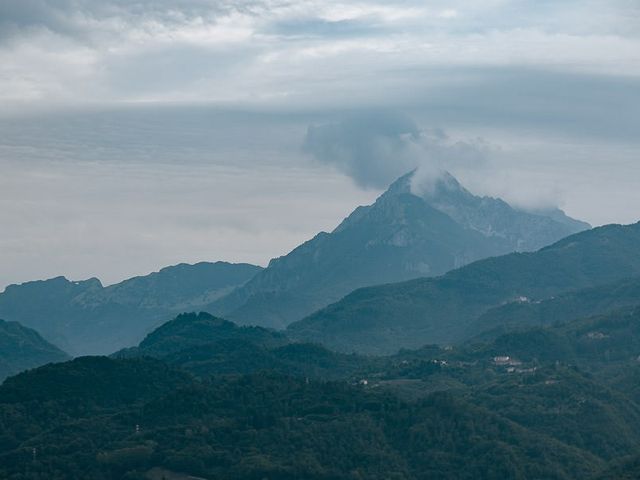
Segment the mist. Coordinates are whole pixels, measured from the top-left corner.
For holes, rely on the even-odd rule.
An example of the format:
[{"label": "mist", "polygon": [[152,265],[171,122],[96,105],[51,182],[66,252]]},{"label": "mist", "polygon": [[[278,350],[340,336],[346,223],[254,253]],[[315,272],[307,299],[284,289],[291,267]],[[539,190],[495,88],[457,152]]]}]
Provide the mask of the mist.
[{"label": "mist", "polygon": [[298,2],[295,6],[267,1],[217,2],[29,1],[0,4],[0,217],[3,227],[0,285],[63,274],[75,279],[98,276],[107,283],[177,262],[226,259],[264,264],[320,231],[333,229],[356,205],[369,203],[399,176],[417,168],[427,180],[449,170],[473,193],[500,197],[523,209],[558,207],[593,224],[637,222],[640,83],[638,62],[640,11],[628,1],[550,2],[401,2],[390,6],[367,0],[351,8],[335,2]]}]

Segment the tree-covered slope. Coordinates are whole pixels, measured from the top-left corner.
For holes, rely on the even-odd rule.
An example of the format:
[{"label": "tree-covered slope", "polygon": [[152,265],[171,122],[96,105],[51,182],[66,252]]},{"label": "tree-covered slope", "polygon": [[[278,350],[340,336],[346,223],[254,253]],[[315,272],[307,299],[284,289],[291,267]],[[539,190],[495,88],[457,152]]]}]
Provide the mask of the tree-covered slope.
[{"label": "tree-covered slope", "polygon": [[598,474],[593,480],[637,480],[640,476],[640,455],[632,455],[610,465]]},{"label": "tree-covered slope", "polygon": [[16,322],[7,322],[0,319],[0,383],[7,377],[28,369],[40,366],[48,363],[65,361],[69,358],[67,354],[45,340],[34,330],[23,326]]},{"label": "tree-covered slope", "polygon": [[609,284],[569,292],[544,300],[534,301],[523,299],[493,308],[481,315],[470,328],[472,332],[477,332],[482,336],[491,337],[505,331],[535,326],[550,325],[567,322],[571,320],[601,314],[627,306],[632,306],[640,304],[640,277],[631,277]]},{"label": "tree-covered slope", "polygon": [[246,326],[239,326],[229,321],[202,312],[198,313],[187,313],[179,315],[174,319],[162,325],[146,336],[137,349],[140,355],[145,355],[163,357],[182,350],[209,344],[222,340],[234,339],[247,341],[259,345],[274,347],[288,343],[288,339],[281,333],[260,327]]},{"label": "tree-covered slope", "polygon": [[166,268],[146,276],[133,278],[104,288],[98,279],[82,281],[70,281],[63,277],[8,286],[0,296],[0,316],[8,320],[18,321],[24,325],[37,329],[45,338],[75,355],[100,353],[106,354],[121,348],[137,344],[149,331],[183,311],[195,310],[246,282],[259,271],[260,267],[245,264],[203,263],[192,265],[183,264]]},{"label": "tree-covered slope", "polygon": [[562,362],[578,366],[587,371],[594,372],[607,371],[615,366],[625,372],[628,366],[640,366],[640,306],[622,308],[600,315],[578,319],[550,326],[523,328],[499,334],[494,338],[486,336],[475,337],[455,350],[468,355],[468,359],[488,358],[507,355],[523,361],[538,364],[551,364],[555,362]]},{"label": "tree-covered slope", "polygon": [[241,327],[206,314],[182,315],[150,334],[138,349],[126,352],[139,358],[86,357],[38,368],[10,378],[0,388],[0,477],[9,479],[144,478],[153,475],[246,479],[276,478],[345,479],[357,478],[442,479],[560,479],[613,478],[614,471],[633,479],[633,456],[640,446],[640,365],[636,357],[640,347],[640,308],[630,308],[550,327],[508,333],[486,342],[450,347],[429,346],[388,357],[366,357],[336,354],[316,345],[286,343],[284,336],[258,327]]},{"label": "tree-covered slope", "polygon": [[594,455],[528,429],[489,410],[448,394],[438,393],[416,403],[406,403],[389,394],[365,387],[338,382],[325,383],[269,374],[221,378],[205,382],[194,380],[152,360],[116,360],[89,357],[43,368],[15,377],[0,387],[0,477],[8,479],[140,479],[153,468],[205,478],[235,479],[294,478],[323,479],[416,479],[427,478],[456,479],[582,479],[601,469],[605,464]]},{"label": "tree-covered slope", "polygon": [[276,372],[304,377],[328,379],[349,378],[370,365],[371,361],[359,356],[342,354],[330,351],[319,345],[304,343],[293,343],[282,333],[259,327],[237,325],[232,322],[202,313],[182,314],[151,332],[137,347],[125,349],[114,354],[114,358],[154,357],[201,377],[208,377],[214,375],[249,374],[267,370]]},{"label": "tree-covered slope", "polygon": [[505,375],[471,389],[468,394],[471,401],[493,411],[499,411],[500,415],[528,429],[557,439],[568,445],[587,451],[606,460],[610,460],[634,453],[640,444],[640,407],[627,396],[593,379],[581,372],[570,368],[546,366],[529,373]]},{"label": "tree-covered slope", "polygon": [[533,253],[517,253],[479,261],[434,279],[423,279],[356,290],[340,301],[290,326],[287,332],[294,338],[318,342],[343,351],[377,352],[390,353],[402,347],[416,348],[424,344],[457,342],[466,340],[474,333],[470,326],[475,319],[491,308],[520,299],[536,300],[549,298],[566,292],[610,283],[640,274],[640,223],[626,226],[611,225],[576,234]]}]

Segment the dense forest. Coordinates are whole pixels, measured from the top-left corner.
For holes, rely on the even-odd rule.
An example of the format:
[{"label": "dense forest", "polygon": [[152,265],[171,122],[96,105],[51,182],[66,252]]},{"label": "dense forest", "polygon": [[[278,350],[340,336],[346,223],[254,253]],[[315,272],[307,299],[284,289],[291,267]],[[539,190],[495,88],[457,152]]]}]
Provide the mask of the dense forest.
[{"label": "dense forest", "polygon": [[[147,333],[138,344],[105,356],[68,357],[34,331],[15,322],[0,322],[3,375],[9,376],[0,387],[0,478],[9,480],[80,479],[256,479],[589,479],[636,478],[640,461],[640,302],[638,286],[640,225],[602,227],[569,237],[534,253],[518,253],[479,261],[438,277],[361,289],[283,331],[239,324],[207,313],[182,313]],[[123,306],[144,298],[147,304],[198,305],[212,293],[200,285],[200,273],[218,278],[218,269],[239,267],[214,265],[173,269],[125,283],[111,292]],[[180,295],[168,298],[164,293],[185,274],[195,276]],[[93,286],[57,281],[78,302],[77,289]],[[87,328],[97,321],[118,337],[118,330],[99,316],[87,317]],[[99,313],[105,304],[89,302],[82,305]],[[32,305],[38,310],[47,306],[46,295]],[[49,292],[50,284],[28,285]],[[85,321],[85,317],[71,316],[69,322]],[[11,299],[24,290],[16,287]]]},{"label": "dense forest", "polygon": [[640,364],[637,359],[640,309],[628,308],[555,326],[506,333],[491,340],[476,341],[456,347],[428,346],[382,358],[334,353],[318,345],[293,343],[281,334],[255,327],[240,327],[207,314],[183,314],[149,335],[139,346],[108,357],[82,357],[68,362],[48,365],[8,378],[0,388],[0,477],[10,479],[178,479],[185,478],[226,479],[431,479],[534,479],[635,478],[640,431]]},{"label": "dense forest", "polygon": [[640,0],[401,0],[0,0],[0,480],[640,480]]}]

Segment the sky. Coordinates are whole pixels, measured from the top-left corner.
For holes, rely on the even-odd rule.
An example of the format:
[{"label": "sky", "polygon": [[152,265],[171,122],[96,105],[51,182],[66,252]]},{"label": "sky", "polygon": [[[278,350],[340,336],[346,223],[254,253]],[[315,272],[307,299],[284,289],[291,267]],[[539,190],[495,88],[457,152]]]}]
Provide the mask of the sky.
[{"label": "sky", "polygon": [[96,276],[108,284],[174,263],[223,260],[264,264],[322,230],[331,230],[358,205],[372,202],[393,179],[416,167],[450,170],[474,193],[501,197],[520,208],[558,207],[594,225],[640,221],[640,3],[636,0],[463,0],[433,1],[199,0],[0,0],[0,290],[8,284],[62,275],[74,280]]}]

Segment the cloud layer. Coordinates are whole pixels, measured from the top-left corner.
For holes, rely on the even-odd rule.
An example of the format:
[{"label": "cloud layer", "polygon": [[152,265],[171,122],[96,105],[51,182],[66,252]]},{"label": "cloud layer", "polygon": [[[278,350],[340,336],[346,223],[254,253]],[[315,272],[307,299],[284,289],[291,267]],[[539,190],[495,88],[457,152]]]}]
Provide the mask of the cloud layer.
[{"label": "cloud layer", "polygon": [[333,166],[350,177],[361,187],[383,189],[396,179],[414,169],[421,168],[423,172],[436,172],[462,166],[479,169],[487,159],[490,149],[489,145],[481,139],[467,140],[453,140],[443,131],[439,129],[423,130],[408,116],[386,111],[370,111],[352,116],[337,122],[318,125],[313,125],[308,128],[303,148],[319,162]]},{"label": "cloud layer", "polygon": [[[441,84],[436,69],[481,67],[486,70],[519,67],[574,74],[640,76],[640,7],[631,0],[491,0],[480,3],[474,0],[432,1],[405,0],[390,3],[371,0],[352,2],[305,0],[176,0],[24,0],[0,4],[0,100],[75,103],[89,102],[204,101],[249,105],[334,107],[345,104],[354,107],[371,107],[406,101],[406,94],[438,95]],[[458,74],[457,86],[471,85],[479,79],[472,74]]]}]

